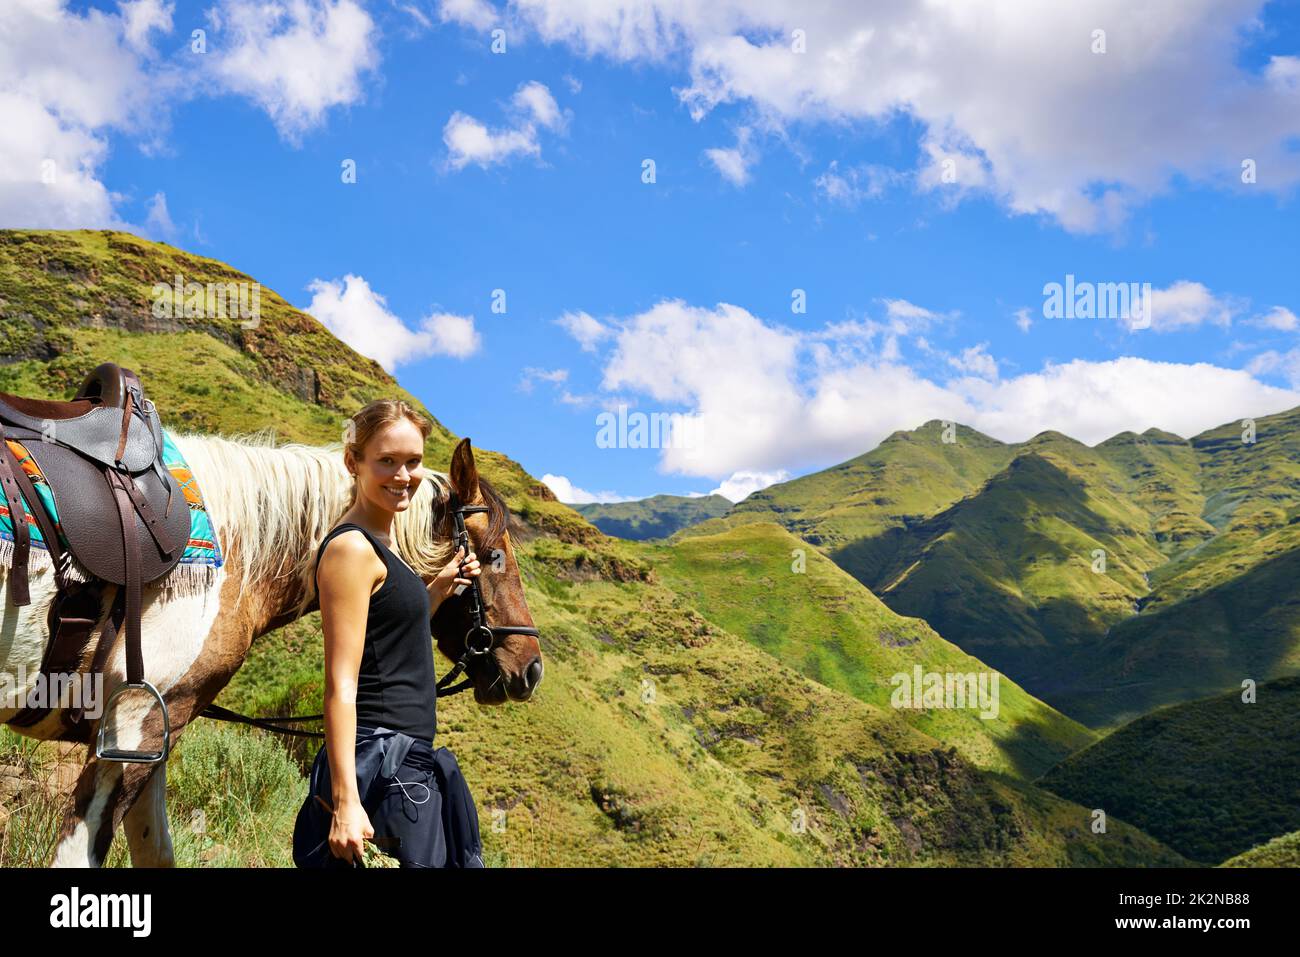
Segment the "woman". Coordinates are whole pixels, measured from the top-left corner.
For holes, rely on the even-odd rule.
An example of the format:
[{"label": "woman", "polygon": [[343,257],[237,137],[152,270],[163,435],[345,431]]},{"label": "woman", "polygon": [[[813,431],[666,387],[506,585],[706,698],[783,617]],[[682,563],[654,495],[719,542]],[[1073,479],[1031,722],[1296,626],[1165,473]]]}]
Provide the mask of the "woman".
[{"label": "woman", "polygon": [[[365,841],[371,838],[404,866],[466,866],[462,861],[448,861],[443,798],[464,799],[473,815],[472,838],[477,843],[477,816],[453,757],[447,749],[432,750],[436,721],[436,679],[429,621],[442,602],[481,573],[476,555],[461,550],[427,585],[391,548],[395,516],[408,508],[423,477],[422,455],[432,424],[403,400],[376,400],[352,417],[356,432],[344,450],[345,465],[355,478],[353,504],[319,546],[316,574],[325,650],[325,745],[317,755],[308,796],[295,826],[294,857],[298,866],[355,866],[361,862]],[[367,807],[383,819],[378,837]],[[449,805],[464,817],[464,803]],[[328,819],[328,838],[319,840]]]}]

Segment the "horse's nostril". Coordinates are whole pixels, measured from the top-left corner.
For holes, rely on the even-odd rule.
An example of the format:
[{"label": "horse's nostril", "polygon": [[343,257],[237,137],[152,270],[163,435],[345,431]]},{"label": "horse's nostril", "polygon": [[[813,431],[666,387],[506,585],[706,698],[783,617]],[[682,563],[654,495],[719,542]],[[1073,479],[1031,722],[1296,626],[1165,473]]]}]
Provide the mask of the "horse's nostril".
[{"label": "horse's nostril", "polygon": [[543,666],[540,657],[535,657],[525,670],[525,679],[529,688],[534,688],[541,682],[543,675]]}]

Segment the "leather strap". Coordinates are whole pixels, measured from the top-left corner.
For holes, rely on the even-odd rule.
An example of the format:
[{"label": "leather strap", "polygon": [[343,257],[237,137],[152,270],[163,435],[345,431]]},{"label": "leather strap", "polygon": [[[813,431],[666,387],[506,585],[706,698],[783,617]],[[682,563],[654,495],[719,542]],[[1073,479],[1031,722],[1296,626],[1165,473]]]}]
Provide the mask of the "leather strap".
[{"label": "leather strap", "polygon": [[31,505],[30,514],[37,522],[51,559],[57,586],[62,591],[66,586],[67,553],[65,552],[57,524],[46,508],[30,478],[6,444],[0,453],[10,459],[12,473],[23,496]]},{"label": "leather strap", "polygon": [[132,391],[128,391],[126,399],[123,405],[123,413],[119,443],[115,455],[115,459],[119,466],[122,467],[122,460],[128,438],[130,421],[134,403]]},{"label": "leather strap", "polygon": [[30,604],[29,573],[30,537],[23,500],[15,475],[15,470],[22,471],[20,466],[5,440],[3,425],[0,425],[0,483],[10,515],[14,538],[14,554],[9,576],[10,592],[14,605],[20,607]]},{"label": "leather strap", "polygon": [[140,630],[141,616],[141,558],[140,543],[135,524],[135,515],[132,498],[125,485],[132,480],[113,469],[106,473],[108,483],[113,490],[121,524],[125,557],[125,583],[126,604],[125,613],[127,681],[134,684],[143,681],[144,671],[142,655]]},{"label": "leather strap", "polygon": [[[87,673],[92,676],[102,674],[112,648],[115,644],[125,616],[124,591],[119,587],[115,594],[113,604],[103,626],[93,660]],[[71,730],[80,729],[84,723],[83,708],[71,708],[63,712],[64,725]]]},{"label": "leather strap", "polygon": [[[101,598],[98,586],[92,583],[69,584],[66,578],[67,558],[56,524],[46,510],[29,477],[20,467],[7,445],[0,454],[12,459],[12,472],[23,495],[33,506],[31,512],[39,527],[50,554],[58,591],[50,609],[47,623],[50,636],[39,670],[49,689],[51,677],[56,673],[71,674],[78,672],[82,655],[98,617]],[[13,726],[28,727],[40,722],[54,708],[46,707],[24,707],[8,723]],[[81,614],[69,614],[90,607],[88,619]]]},{"label": "leather strap", "polygon": [[[51,676],[55,674],[75,674],[80,672],[85,649],[89,644],[102,607],[103,590],[98,582],[74,583],[68,593],[58,595],[52,604],[49,619],[50,641],[41,665],[41,674],[45,677],[48,688]],[[24,707],[7,723],[20,727],[28,727],[36,724],[51,712],[53,707]],[[64,712],[65,724],[72,728],[83,709],[75,709],[77,715],[71,716]],[[92,675],[98,672],[93,670],[87,673]]]}]

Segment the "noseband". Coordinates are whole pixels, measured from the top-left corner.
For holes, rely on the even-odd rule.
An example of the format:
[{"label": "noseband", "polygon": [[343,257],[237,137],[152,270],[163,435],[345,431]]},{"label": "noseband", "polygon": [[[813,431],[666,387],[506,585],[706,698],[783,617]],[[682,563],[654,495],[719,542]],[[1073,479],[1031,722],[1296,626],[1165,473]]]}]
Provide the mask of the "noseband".
[{"label": "noseband", "polygon": [[[540,637],[539,629],[528,626],[506,626],[490,624],[487,620],[478,577],[472,575],[469,598],[471,615],[474,621],[464,638],[464,652],[451,671],[437,683],[437,697],[444,697],[465,690],[473,685],[473,679],[469,677],[453,687],[445,687],[466,670],[471,663],[490,655],[501,637],[511,635],[524,635]],[[457,548],[463,548],[467,557],[471,551],[469,536],[464,519],[465,514],[491,512],[487,505],[464,505],[453,490],[449,495],[449,507],[455,523]]]}]

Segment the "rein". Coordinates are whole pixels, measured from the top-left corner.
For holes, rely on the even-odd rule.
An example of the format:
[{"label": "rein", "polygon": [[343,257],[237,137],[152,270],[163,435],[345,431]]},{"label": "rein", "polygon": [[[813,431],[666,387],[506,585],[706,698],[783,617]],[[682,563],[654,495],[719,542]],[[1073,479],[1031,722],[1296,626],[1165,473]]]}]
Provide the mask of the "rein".
[{"label": "rein", "polygon": [[[470,610],[474,620],[464,639],[464,651],[451,670],[436,684],[436,698],[447,697],[472,687],[474,680],[467,675],[463,681],[453,687],[446,686],[467,670],[471,663],[491,654],[501,636],[519,634],[540,637],[539,629],[529,626],[506,626],[490,624],[487,619],[478,576],[471,579]],[[211,703],[200,715],[215,719],[251,724],[280,734],[319,738],[325,738],[324,733],[282,727],[275,723],[293,723],[324,719],[324,714],[304,716],[277,716],[257,718],[242,715]],[[470,553],[470,541],[464,518],[466,514],[491,512],[487,505],[463,505],[454,491],[449,491],[450,510],[454,520],[457,548],[464,548],[466,556]],[[435,526],[431,531],[432,536],[438,531]]]}]

